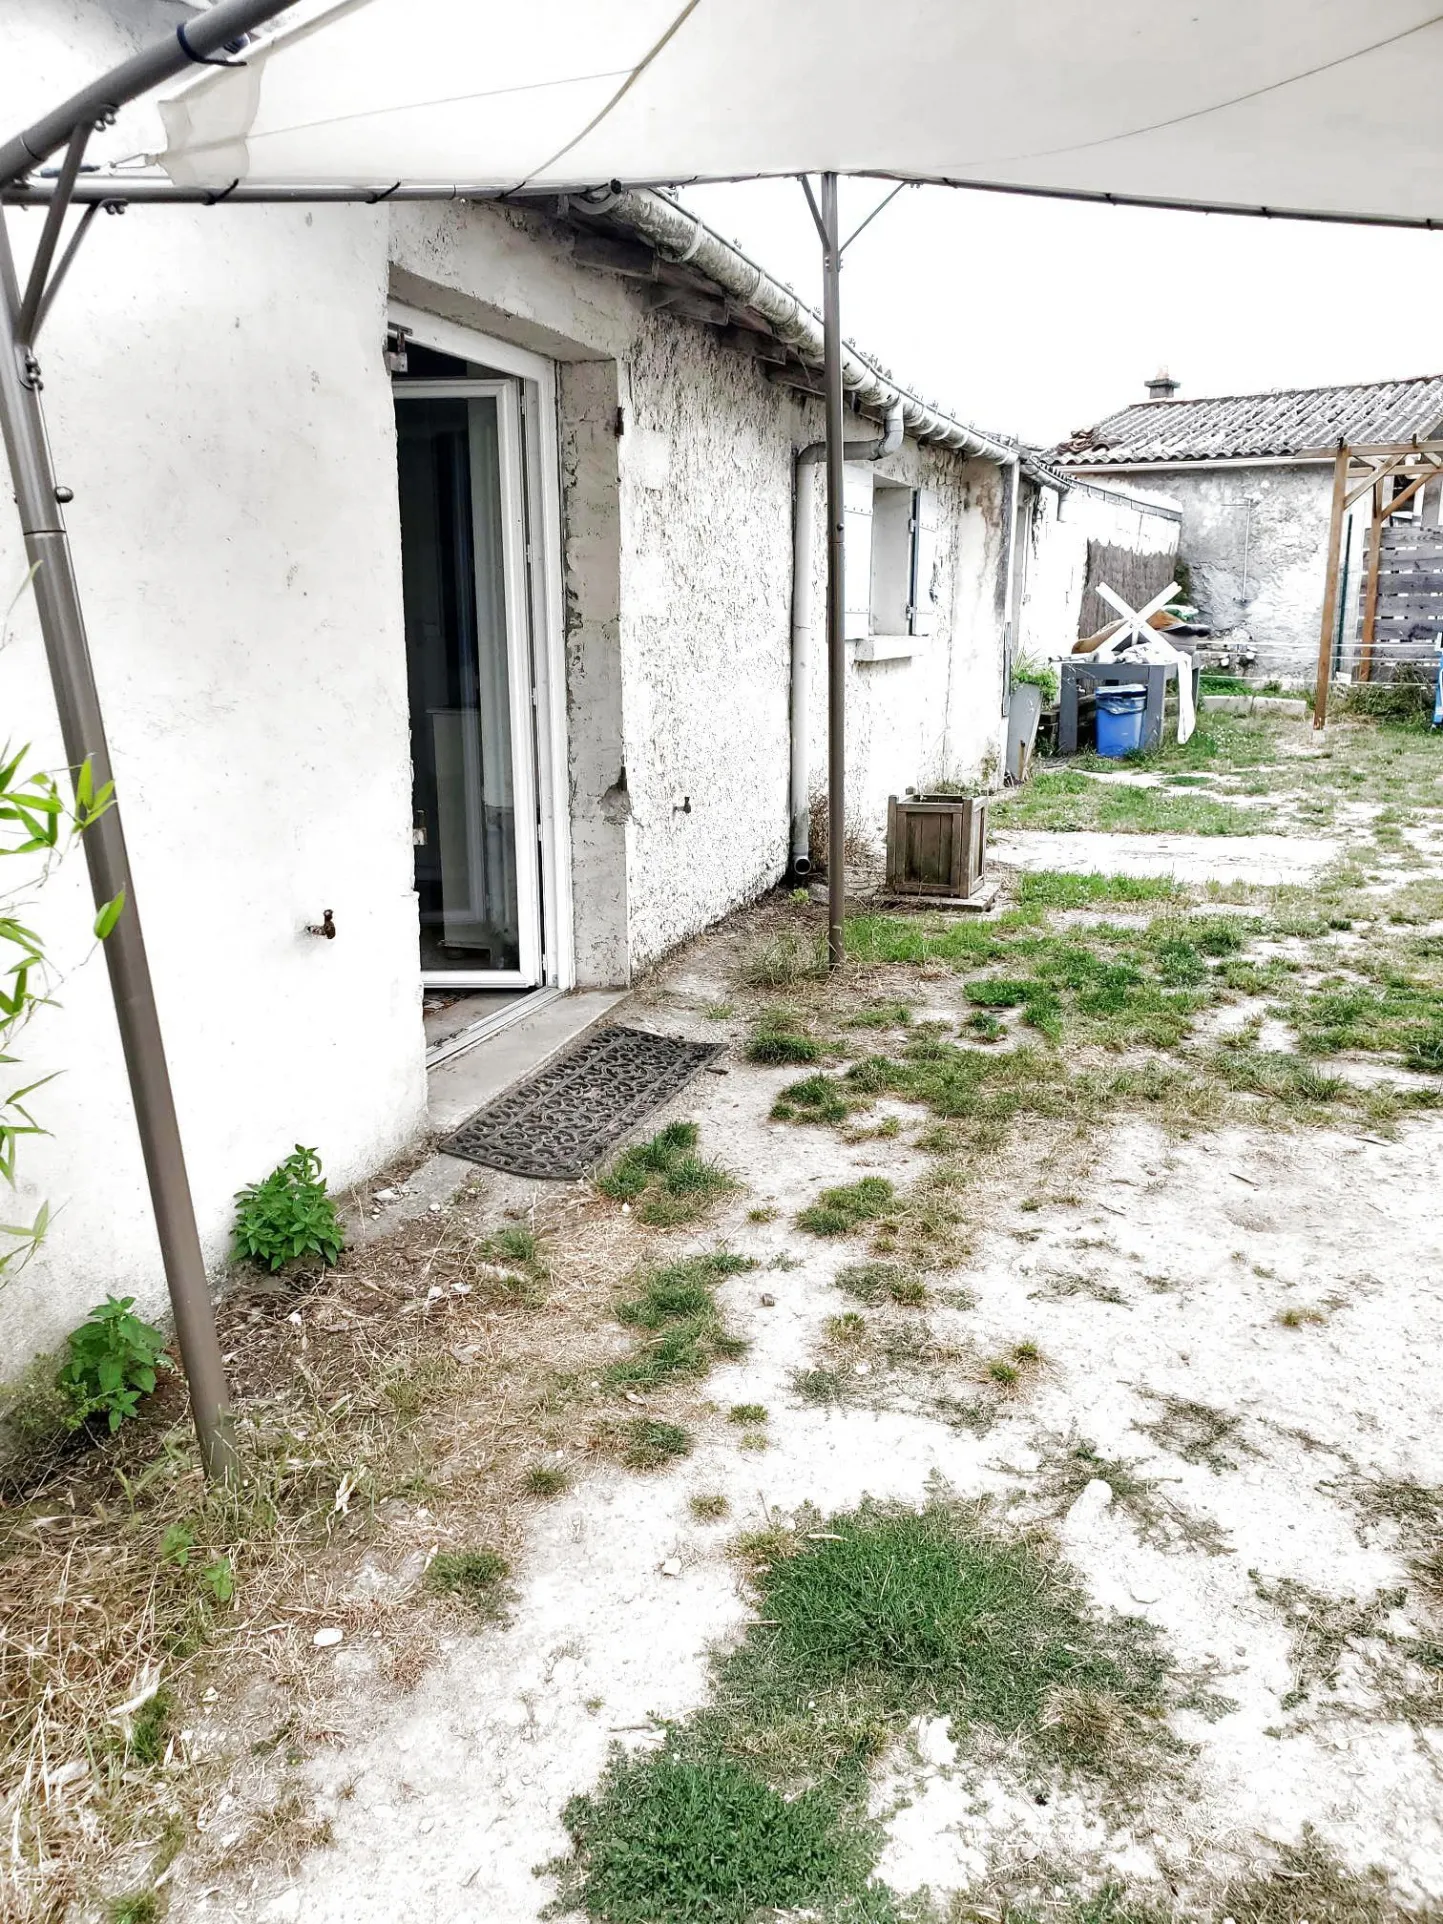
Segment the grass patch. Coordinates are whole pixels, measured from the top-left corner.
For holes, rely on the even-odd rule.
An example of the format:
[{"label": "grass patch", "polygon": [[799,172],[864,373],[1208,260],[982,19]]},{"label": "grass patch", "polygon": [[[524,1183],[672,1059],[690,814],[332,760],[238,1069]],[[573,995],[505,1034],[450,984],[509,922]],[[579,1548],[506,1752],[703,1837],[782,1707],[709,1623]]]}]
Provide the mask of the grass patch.
[{"label": "grass patch", "polygon": [[910,1005],[898,1002],[875,1004],[847,1018],[845,1026],[854,1028],[881,1029],[910,1026],[913,1019],[913,1011]]},{"label": "grass patch", "polygon": [[694,1519],[701,1522],[715,1522],[723,1519],[730,1514],[730,1503],[724,1494],[712,1492],[694,1494],[689,1500],[689,1510]]},{"label": "grass patch", "polygon": [[1055,910],[1076,910],[1106,905],[1143,903],[1185,898],[1189,891],[1173,877],[1136,877],[1090,873],[1038,871],[1022,873],[1018,886],[1018,901],[1024,907],[1040,907]]},{"label": "grass patch", "polygon": [[539,1498],[550,1499],[559,1496],[570,1486],[570,1474],[561,1466],[538,1464],[529,1469],[524,1480],[524,1486],[528,1494]]},{"label": "grass patch", "polygon": [[638,1417],[627,1424],[624,1429],[622,1459],[628,1468],[640,1471],[654,1470],[690,1454],[693,1444],[690,1434],[681,1426],[673,1423]]},{"label": "grass patch", "polygon": [[161,1899],[153,1889],[132,1892],[109,1901],[105,1912],[107,1924],[158,1924],[162,1916]]},{"label": "grass patch", "polygon": [[819,1073],[788,1086],[774,1103],[770,1113],[772,1119],[778,1121],[835,1124],[844,1123],[854,1108],[870,1099],[837,1079]]},{"label": "grass patch", "polygon": [[[938,1501],[919,1511],[871,1503],[796,1533],[790,1551],[755,1570],[759,1618],[740,1647],[718,1662],[717,1707],[701,1716],[704,1737],[790,1789],[831,1776],[860,1785],[861,1770],[919,1714],[951,1716],[954,1738],[965,1744],[974,1731],[1014,1739],[1062,1770],[1109,1777],[1131,1768],[1138,1749],[1165,1748],[1169,1666],[1152,1629],[1133,1619],[1103,1618],[1091,1611],[1071,1575],[1030,1540],[1005,1537],[991,1528],[981,1510]],[[1094,1705],[1109,1725],[1105,1743],[1085,1733],[1082,1705]]]},{"label": "grass patch", "polygon": [[608,1367],[603,1380],[613,1389],[651,1389],[673,1380],[704,1377],[718,1360],[734,1360],[744,1354],[747,1344],[727,1333],[714,1294],[715,1285],[724,1278],[754,1268],[753,1260],[724,1252],[714,1252],[642,1272],[630,1279],[635,1292],[618,1303],[615,1315],[625,1326],[645,1333],[645,1339],[633,1355]]},{"label": "grass patch", "polygon": [[763,1065],[804,1064],[818,1061],[823,1053],[822,1044],[808,1032],[804,1020],[796,1010],[785,1007],[773,1007],[762,1011],[755,1021],[746,1051],[747,1059]]},{"label": "grass patch", "polygon": [[625,1149],[610,1170],[597,1179],[598,1190],[615,1200],[638,1203],[639,1220],[653,1226],[670,1227],[693,1222],[703,1215],[724,1195],[739,1187],[734,1178],[717,1164],[705,1161],[695,1153],[700,1134],[695,1123],[684,1121],[669,1124],[648,1141]]},{"label": "grass patch", "polygon": [[508,1562],[495,1551],[484,1549],[438,1551],[427,1566],[424,1579],[425,1588],[434,1595],[458,1598],[488,1617],[499,1615],[503,1604],[503,1587],[509,1572]]},{"label": "grass patch", "polygon": [[928,1300],[928,1291],[922,1279],[908,1266],[882,1261],[873,1261],[843,1266],[834,1279],[836,1286],[846,1294],[865,1304],[874,1305],[889,1301],[902,1306],[920,1306]]},{"label": "grass patch", "polygon": [[788,1033],[767,1032],[754,1036],[749,1042],[745,1052],[749,1061],[765,1065],[783,1065],[812,1063],[820,1059],[823,1052],[821,1044],[813,1037]]},{"label": "grass patch", "polygon": [[1259,832],[1259,814],[1194,792],[1097,782],[1077,769],[1039,769],[1022,789],[995,803],[993,813],[1000,827],[1059,831],[1080,830],[1145,834],[1170,833],[1209,836],[1249,835]]},{"label": "grass patch", "polygon": [[803,982],[824,980],[828,972],[826,935],[803,930],[787,930],[769,936],[749,946],[738,966],[737,973],[740,984],[753,989],[784,989]]},{"label": "grass patch", "polygon": [[1395,1054],[1410,1067],[1435,1072],[1443,1068],[1443,974],[1435,963],[1427,978],[1390,966],[1388,959],[1375,953],[1371,964],[1382,979],[1373,982],[1335,981],[1293,992],[1283,1010],[1297,1037],[1299,1050],[1308,1056],[1330,1055],[1346,1050]]},{"label": "grass patch", "polygon": [[1118,1785],[1137,1781],[1181,1748],[1167,1730],[1167,1710],[1182,1697],[1155,1631],[1145,1623],[1094,1612],[1072,1575],[1034,1539],[1002,1536],[981,1509],[938,1500],[920,1511],[872,1503],[827,1519],[805,1511],[793,1531],[771,1526],[736,1543],[756,1594],[757,1616],[741,1644],[714,1657],[712,1700],[668,1735],[664,1749],[637,1758],[614,1754],[596,1789],[563,1812],[574,1851],[557,1865],[563,1904],[609,1924],[655,1924],[661,1919],[744,1924],[780,1911],[866,1924],[900,1924],[896,1899],[871,1876],[882,1833],[866,1813],[867,1766],[897,1741],[916,1715],[947,1715],[955,1741],[1014,1742],[1041,1768]]},{"label": "grass patch", "polygon": [[853,1184],[822,1189],[816,1203],[800,1211],[797,1218],[799,1226],[819,1236],[828,1237],[851,1234],[864,1223],[876,1220],[890,1210],[895,1198],[895,1190],[890,1181],[879,1177],[866,1177]]},{"label": "grass patch", "polygon": [[617,1751],[595,1792],[568,1802],[561,1816],[573,1842],[574,1856],[558,1865],[564,1906],[611,1924],[747,1924],[764,1911],[816,1910],[864,1889],[872,1853],[861,1835],[838,1823],[835,1802],[814,1790],[788,1801],[753,1771],[724,1757],[688,1757],[671,1744],[657,1754],[631,1758]]},{"label": "grass patch", "polygon": [[766,1423],[769,1419],[766,1407],[755,1403],[734,1404],[728,1411],[728,1421],[739,1426],[753,1426]]}]

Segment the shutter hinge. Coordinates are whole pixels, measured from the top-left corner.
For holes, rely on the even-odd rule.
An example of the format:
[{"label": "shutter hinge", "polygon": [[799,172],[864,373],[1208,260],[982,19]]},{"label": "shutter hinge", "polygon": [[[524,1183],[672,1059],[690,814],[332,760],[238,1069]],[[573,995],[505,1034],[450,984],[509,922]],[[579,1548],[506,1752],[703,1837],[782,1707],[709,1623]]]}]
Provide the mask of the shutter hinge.
[{"label": "shutter hinge", "polygon": [[389,324],[386,331],[384,354],[385,365],[391,374],[405,374],[408,370],[408,343],[412,330],[397,324]]}]

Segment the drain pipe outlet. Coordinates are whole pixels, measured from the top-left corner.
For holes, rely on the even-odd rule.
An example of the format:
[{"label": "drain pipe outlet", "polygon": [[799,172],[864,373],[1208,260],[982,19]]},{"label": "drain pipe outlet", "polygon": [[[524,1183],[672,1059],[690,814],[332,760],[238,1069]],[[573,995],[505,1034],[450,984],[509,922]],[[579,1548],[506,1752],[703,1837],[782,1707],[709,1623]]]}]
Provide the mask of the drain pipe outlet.
[{"label": "drain pipe outlet", "polygon": [[[813,614],[813,564],[818,473],[827,451],[823,440],[804,447],[797,456],[794,507],[791,648],[790,745],[790,875],[801,881],[810,874],[810,777],[809,708]],[[899,397],[889,407],[881,437],[844,443],[845,461],[873,463],[898,451],[904,439],[903,403]]]}]

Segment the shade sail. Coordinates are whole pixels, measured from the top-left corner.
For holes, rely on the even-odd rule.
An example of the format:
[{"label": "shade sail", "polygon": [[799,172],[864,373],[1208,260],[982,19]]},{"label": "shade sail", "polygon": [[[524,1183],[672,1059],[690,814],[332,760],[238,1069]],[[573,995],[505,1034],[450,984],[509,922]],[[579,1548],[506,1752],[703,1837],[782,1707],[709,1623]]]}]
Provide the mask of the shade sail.
[{"label": "shade sail", "polygon": [[204,68],[161,105],[168,143],[162,164],[178,184],[448,182],[484,189],[563,188],[601,183],[658,184],[822,170],[1140,197],[1211,206],[1424,220],[1443,216],[1443,13],[1427,0],[858,0],[525,0],[344,0],[312,6],[232,68]]}]

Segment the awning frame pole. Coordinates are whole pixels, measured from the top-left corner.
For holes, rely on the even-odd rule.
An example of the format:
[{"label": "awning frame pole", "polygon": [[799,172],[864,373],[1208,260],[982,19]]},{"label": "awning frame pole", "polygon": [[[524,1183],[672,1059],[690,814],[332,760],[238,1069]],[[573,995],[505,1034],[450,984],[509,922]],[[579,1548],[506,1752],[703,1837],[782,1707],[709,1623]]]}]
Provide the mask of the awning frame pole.
[{"label": "awning frame pole", "polygon": [[292,0],[218,0],[214,6],[177,26],[174,32],[153,43],[76,92],[36,122],[0,146],[0,186],[7,186],[30,172],[71,139],[77,128],[106,123],[125,105],[195,64],[229,64],[224,56],[239,39],[286,10]]},{"label": "awning frame pole", "polygon": [[819,211],[823,242],[824,388],[825,392],[828,720],[828,967],[835,971],[845,957],[845,833],[846,811],[844,540],[844,433],[840,286],[841,252],[839,237],[837,174],[822,174]]}]

